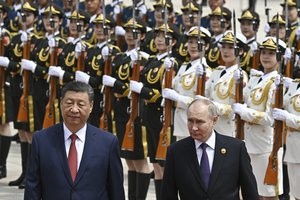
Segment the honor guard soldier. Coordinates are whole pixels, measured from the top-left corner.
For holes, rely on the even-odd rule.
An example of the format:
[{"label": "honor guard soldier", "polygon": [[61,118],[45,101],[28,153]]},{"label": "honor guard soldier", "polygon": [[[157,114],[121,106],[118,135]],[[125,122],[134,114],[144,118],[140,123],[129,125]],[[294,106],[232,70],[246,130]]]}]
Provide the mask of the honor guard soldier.
[{"label": "honor guard soldier", "polygon": [[[18,134],[20,139],[22,166],[22,172],[19,178],[13,181],[9,182],[9,186],[18,186],[22,190],[25,186],[25,177],[27,164],[29,156],[29,145],[26,134],[29,130],[28,123],[22,122],[18,119],[18,115],[20,103],[20,99],[23,92],[24,84],[22,80],[21,67],[21,60],[23,57],[23,49],[28,40],[30,41],[31,45],[30,47],[33,48],[35,44],[39,44],[38,43],[39,38],[34,34],[33,26],[38,17],[38,9],[36,5],[32,3],[26,2],[25,4],[21,5],[21,7],[18,11],[20,14],[19,20],[23,27],[21,31],[17,35],[13,37],[10,44],[8,48],[8,57],[1,57],[0,60],[7,62],[2,66],[7,67],[6,72],[11,74],[10,75],[11,93],[13,106],[11,111],[14,115],[14,128],[18,130]],[[27,50],[28,52],[32,49],[28,48]]]},{"label": "honor guard soldier", "polygon": [[[244,100],[245,104],[237,103],[233,104],[233,111],[242,117],[240,118],[245,121],[244,134],[244,138],[248,152],[250,156],[254,174],[256,178],[258,187],[258,191],[261,198],[273,199],[277,199],[277,195],[281,195],[283,191],[282,178],[282,149],[281,147],[277,154],[278,160],[278,164],[274,167],[278,169],[278,176],[274,178],[278,180],[277,185],[269,185],[264,183],[269,157],[272,151],[274,139],[274,130],[273,125],[274,121],[272,117],[272,112],[275,100],[274,101],[275,87],[275,78],[278,74],[277,70],[281,62],[286,46],[282,40],[271,37],[265,37],[260,47],[260,60],[264,70],[263,74],[260,73],[250,74],[250,79],[244,90]],[[280,53],[280,60],[276,60],[276,51]],[[235,75],[239,75],[237,72]]]},{"label": "honor guard soldier", "polygon": [[45,36],[46,32],[46,31],[43,20],[43,13],[45,10],[47,6],[48,2],[47,0],[40,0],[38,1],[39,9],[39,17],[37,21],[34,26],[35,33],[39,36]]},{"label": "honor guard soldier", "polygon": [[[246,38],[240,33],[236,33],[236,37],[232,31],[225,31],[224,36],[220,39],[219,43],[221,55],[224,61],[225,66],[220,66],[213,71],[209,79],[206,83],[205,90],[205,97],[206,97],[213,101],[218,108],[219,119],[215,126],[215,130],[223,134],[228,136],[235,137],[235,121],[232,120],[233,116],[232,105],[235,101],[235,96],[237,95],[235,91],[235,87],[234,71],[240,71],[237,55],[235,55],[234,48],[234,36],[236,39],[236,44],[239,49],[239,56],[242,56],[244,54],[245,48],[247,48]],[[244,75],[244,83],[245,85],[248,81],[247,73],[244,71],[242,71]]]},{"label": "honor guard soldier", "polygon": [[[126,159],[126,161],[128,168],[128,199],[146,199],[147,194],[150,181],[150,169],[146,158],[147,154],[146,131],[142,130],[141,113],[144,103],[132,95],[131,94],[131,99],[128,99],[129,91],[129,81],[137,77],[134,76],[140,74],[140,70],[145,64],[148,59],[149,55],[138,50],[140,41],[144,39],[146,32],[146,25],[141,18],[134,18],[136,19],[131,19],[123,26],[126,31],[125,38],[128,48],[126,52],[117,54],[112,64],[113,69],[112,76],[104,75],[103,78],[103,85],[111,87],[115,97],[113,102],[114,114],[114,118],[117,136],[118,137],[121,151],[121,157]],[[126,133],[130,131],[130,128],[134,129],[133,149],[122,148],[124,141],[128,139]],[[135,119],[130,117],[132,113],[137,113]],[[134,74],[136,69],[137,67],[138,71],[137,74]],[[137,106],[132,102],[136,100]],[[140,59],[140,63],[136,61]],[[132,122],[128,123],[132,118]],[[137,38],[133,35],[136,34]]]},{"label": "honor guard soldier", "polygon": [[153,5],[154,9],[155,25],[152,30],[147,32],[146,37],[144,41],[141,46],[141,50],[151,55],[156,55],[157,53],[157,49],[155,45],[155,28],[159,28],[164,22],[164,6],[166,6],[168,10],[169,15],[168,16],[168,22],[171,23],[172,23],[171,13],[173,12],[173,5],[171,1],[172,0],[160,0]]},{"label": "honor guard soldier", "polygon": [[86,40],[91,44],[96,44],[97,42],[97,40],[94,31],[94,24],[93,22],[98,15],[102,13],[103,13],[101,7],[101,0],[85,0],[85,7],[86,11],[90,16],[90,26],[86,34]]},{"label": "honor guard soldier", "polygon": [[[47,82],[48,75],[48,71],[50,66],[50,61],[51,55],[55,48],[58,48],[57,54],[61,53],[61,50],[65,44],[65,40],[61,38],[59,31],[59,27],[62,22],[63,12],[61,8],[55,5],[50,4],[43,12],[43,21],[47,32],[44,38],[34,48],[31,52],[31,56],[30,60],[26,59],[22,59],[22,70],[27,70],[32,72],[34,76],[32,86],[33,111],[34,112],[30,114],[34,119],[29,126],[34,125],[34,131],[42,129],[45,113],[45,108],[48,101],[50,95],[49,86]],[[56,108],[58,108],[58,104],[56,102]],[[56,115],[60,115],[57,112]],[[59,55],[54,55],[55,57]]]},{"label": "honor guard soldier", "polygon": [[[284,0],[284,3],[279,4],[281,5],[283,9],[283,13],[281,14],[286,15],[287,13],[288,21],[289,30],[292,31],[296,28],[297,28],[299,24],[298,17],[297,0]],[[286,11],[285,9],[287,6],[288,10]]]},{"label": "honor guard soldier", "polygon": [[209,14],[210,18],[210,29],[213,33],[212,40],[210,45],[210,49],[208,51],[207,59],[207,63],[210,67],[215,68],[219,66],[219,65],[223,65],[224,63],[222,60],[218,46],[219,39],[220,40],[223,36],[225,31],[231,29],[231,18],[232,14],[230,10],[224,7],[218,7],[214,10],[213,10],[211,14]]},{"label": "honor guard soldier", "polygon": [[[68,28],[69,28],[68,32],[69,32],[68,42],[64,46],[61,53],[58,57],[58,66],[50,66],[49,71],[50,76],[58,77],[62,82],[61,87],[67,83],[75,80],[75,71],[79,69],[77,69],[78,64],[77,63],[79,54],[83,52],[75,52],[75,48],[78,43],[82,46],[87,49],[91,47],[91,45],[85,41],[85,32],[88,28],[90,18],[88,14],[84,11],[79,10],[78,13],[75,9],[68,18],[70,21]],[[78,26],[80,26],[80,30],[78,30]]]},{"label": "honor guard soldier", "polygon": [[[174,130],[173,135],[179,140],[189,136],[188,133],[186,117],[187,109],[188,105],[192,102],[197,92],[198,83],[197,76],[198,78],[204,74],[204,70],[201,72],[196,72],[197,66],[199,65],[203,65],[202,69],[205,69],[205,73],[204,82],[209,78],[211,74],[211,70],[208,66],[206,62],[205,56],[205,52],[209,47],[211,36],[210,32],[206,29],[200,26],[200,34],[199,32],[199,28],[196,26],[191,28],[187,34],[188,40],[188,48],[189,56],[191,60],[182,64],[173,80],[173,89],[169,89],[165,88],[162,93],[163,97],[175,101],[176,107],[174,117]],[[200,40],[202,49],[200,53],[198,43],[199,38]],[[205,88],[202,89],[205,90]]]},{"label": "honor guard soldier", "polygon": [[[146,128],[147,134],[148,154],[150,158],[150,162],[153,163],[154,170],[155,174],[155,187],[156,195],[157,199],[160,199],[160,192],[162,180],[163,170],[163,161],[156,159],[156,155],[159,139],[160,132],[163,125],[161,119],[162,114],[163,116],[163,109],[161,106],[162,97],[161,96],[162,85],[165,71],[173,66],[175,72],[178,68],[178,62],[168,57],[172,53],[167,50],[171,49],[170,45],[175,45],[179,33],[177,27],[172,24],[163,25],[155,29],[156,33],[155,43],[158,53],[156,56],[151,56],[148,60],[141,72],[141,78],[140,82],[136,81],[130,81],[130,90],[133,92],[139,93],[141,98],[145,100],[145,106],[142,115],[143,124]],[[165,30],[167,34],[166,36],[169,38],[169,46],[166,45],[165,40]]]},{"label": "honor guard soldier", "polygon": [[[283,15],[279,15],[278,19],[279,27],[279,39],[283,41],[286,41],[286,24],[285,17]],[[271,37],[276,37],[276,27],[277,19],[277,15],[275,15],[271,20],[268,24],[270,28],[270,29],[267,35]]]},{"label": "honor guard soldier", "polygon": [[276,108],[273,111],[273,119],[278,120],[285,122],[287,130],[286,141],[286,149],[284,157],[284,162],[287,163],[288,171],[288,177],[290,190],[290,194],[297,200],[300,200],[300,190],[299,192],[300,184],[300,158],[298,155],[299,150],[300,132],[300,102],[299,104],[300,96],[300,79],[288,79],[284,78],[284,85],[288,90],[284,97],[284,110]]},{"label": "honor guard soldier", "polygon": [[250,10],[246,10],[242,12],[242,16],[238,19],[240,23],[240,26],[242,34],[246,37],[247,41],[247,46],[248,44],[249,49],[245,54],[243,57],[245,59],[241,60],[240,64],[243,70],[245,70],[249,75],[251,68],[258,69],[259,67],[259,60],[258,62],[259,56],[258,58],[259,53],[258,51],[257,32],[259,27],[260,21],[259,15],[255,12]]},{"label": "honor guard soldier", "polygon": [[[111,16],[107,15],[105,20],[103,14],[99,14],[93,21],[95,34],[97,40],[97,44],[90,48],[86,49],[86,55],[84,67],[84,71],[76,71],[75,76],[75,80],[78,81],[90,84],[93,87],[95,95],[94,100],[94,104],[93,109],[90,115],[89,122],[95,126],[99,127],[99,121],[102,114],[103,110],[100,106],[100,102],[103,98],[103,94],[101,93],[102,83],[102,77],[104,72],[104,68],[105,60],[103,56],[107,57],[110,52],[113,56],[120,52],[120,50],[117,46],[113,45],[113,41],[109,39],[114,33],[115,21]],[[77,43],[75,50],[79,54],[82,50],[81,43]],[[103,25],[104,23],[107,29],[106,34]],[[110,47],[108,49],[107,43]]]},{"label": "honor guard soldier", "polygon": [[[11,92],[10,85],[9,74],[5,72],[5,64],[6,66],[5,60],[1,60],[0,75],[0,91],[1,95],[0,102],[0,142],[0,179],[5,178],[7,175],[6,162],[12,138],[12,134],[10,130],[9,122],[13,121],[13,112],[11,112],[12,106],[11,97],[10,90]],[[0,56],[8,56],[8,48],[10,43],[11,37],[10,33],[5,26],[5,21],[8,16],[9,6],[4,2],[0,0],[0,41],[1,49]]]}]

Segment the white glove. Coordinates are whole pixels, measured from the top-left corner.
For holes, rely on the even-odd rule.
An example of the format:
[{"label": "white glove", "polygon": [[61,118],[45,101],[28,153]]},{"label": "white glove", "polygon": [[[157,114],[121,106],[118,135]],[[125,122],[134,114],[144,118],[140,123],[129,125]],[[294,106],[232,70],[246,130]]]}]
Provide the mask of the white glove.
[{"label": "white glove", "polygon": [[2,67],[7,68],[9,64],[9,62],[10,62],[8,58],[3,56],[0,56],[0,67]]},{"label": "white glove", "polygon": [[82,82],[88,84],[89,82],[90,76],[84,72],[80,71],[76,71],[75,74],[75,80],[79,82]]},{"label": "white glove", "polygon": [[125,30],[122,26],[115,26],[115,35],[120,36],[125,36],[126,31]]},{"label": "white glove", "polygon": [[54,38],[53,37],[49,39],[48,42],[49,47],[52,48],[56,46],[56,42]]},{"label": "white glove", "polygon": [[275,82],[274,80],[276,86],[278,86],[280,84],[281,80],[281,76],[279,75],[278,74],[275,78]]},{"label": "white glove", "polygon": [[241,75],[240,77],[241,73],[241,72],[238,68],[236,71],[235,69],[233,76],[234,80],[236,80],[236,81],[240,79]]},{"label": "white glove", "polygon": [[101,51],[101,54],[105,60],[108,56],[109,54],[109,48],[106,46],[104,46]]},{"label": "white glove", "polygon": [[251,69],[250,72],[250,76],[261,76],[265,74],[261,71],[255,69]]},{"label": "white glove", "polygon": [[195,74],[198,76],[202,76],[204,72],[204,70],[203,65],[200,64],[196,66],[195,70]]},{"label": "white glove", "polygon": [[131,61],[137,61],[139,58],[137,50],[133,50],[130,54],[130,57]]},{"label": "white glove", "polygon": [[23,43],[28,41],[28,35],[25,31],[21,31],[21,37],[20,38]]},{"label": "white glove", "polygon": [[35,70],[37,65],[33,61],[25,59],[22,59],[21,64],[21,70],[24,71],[22,70],[27,70],[32,71],[33,74]]},{"label": "white glove", "polygon": [[251,52],[251,58],[257,50],[258,49],[258,45],[256,41],[252,42],[250,46]]},{"label": "white glove", "polygon": [[202,99],[210,101],[210,99],[204,96],[200,95],[196,95],[195,98],[196,99]]},{"label": "white glove", "polygon": [[284,87],[289,88],[289,87],[293,81],[294,80],[288,77],[284,77],[283,80]]},{"label": "white glove", "polygon": [[174,62],[174,58],[172,57],[173,58],[166,57],[164,61],[164,66],[166,70],[170,70],[172,67]]},{"label": "white glove", "polygon": [[267,35],[270,31],[270,27],[268,23],[266,23],[264,27],[264,30]]},{"label": "white glove", "polygon": [[113,7],[118,4],[122,4],[123,2],[123,0],[116,0],[114,1],[111,2],[113,3],[109,4]]},{"label": "white glove", "polygon": [[49,70],[48,72],[49,76],[59,77],[60,80],[62,80],[64,75],[65,71],[60,68],[62,67],[56,66],[51,66],[50,65]]},{"label": "white glove", "polygon": [[114,8],[114,14],[116,15],[120,13],[121,11],[121,9],[119,5],[115,5]]},{"label": "white glove", "polygon": [[78,42],[75,47],[75,52],[79,54],[82,52],[83,47],[81,42]]},{"label": "white glove", "polygon": [[272,115],[275,120],[286,121],[287,116],[288,118],[289,113],[285,110],[280,109],[276,108],[274,108],[272,114]]},{"label": "white glove", "polygon": [[291,59],[292,55],[291,49],[290,48],[286,48],[284,56],[285,59]]},{"label": "white glove", "polygon": [[139,94],[139,92],[140,94],[143,86],[143,83],[131,80],[130,83],[130,90]]},{"label": "white glove", "polygon": [[143,5],[138,8],[140,12],[141,13],[139,13],[141,17],[146,14],[147,14],[147,9],[146,5]]},{"label": "white glove", "polygon": [[167,88],[164,88],[162,91],[162,97],[168,99],[173,100],[171,101],[176,101],[176,102],[180,100],[181,95],[178,94],[175,90]]},{"label": "white glove", "polygon": [[111,87],[113,87],[115,82],[116,82],[116,79],[108,75],[103,75],[103,77],[102,81],[103,85]]},{"label": "white glove", "polygon": [[233,112],[239,114],[240,116],[242,112],[243,113],[247,108],[245,104],[238,103],[234,103],[232,106],[232,108]]}]

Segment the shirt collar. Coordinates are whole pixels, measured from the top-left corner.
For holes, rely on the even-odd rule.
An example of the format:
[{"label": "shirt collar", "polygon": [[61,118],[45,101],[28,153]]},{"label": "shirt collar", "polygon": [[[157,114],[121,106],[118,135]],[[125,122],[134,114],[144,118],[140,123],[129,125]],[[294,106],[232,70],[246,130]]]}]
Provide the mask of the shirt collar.
[{"label": "shirt collar", "polygon": [[[216,137],[215,131],[213,130],[211,135],[205,143],[212,149],[215,149]],[[195,141],[195,146],[197,150],[203,142],[197,140],[193,140]]]},{"label": "shirt collar", "polygon": [[[80,139],[82,142],[86,140],[85,139],[87,126],[85,123],[84,127],[83,127],[75,133],[77,135],[78,139]],[[64,137],[65,143],[73,133],[69,130],[65,124],[66,123],[63,123]]]},{"label": "shirt collar", "polygon": [[222,38],[224,34],[222,33],[216,36],[215,37],[215,41],[217,41],[217,42]]},{"label": "shirt collar", "polygon": [[249,38],[247,41],[247,44],[249,44],[255,41],[255,37],[251,37],[253,38]]},{"label": "shirt collar", "polygon": [[191,62],[192,67],[193,66],[199,64],[200,62],[200,58],[197,59],[192,61]]},{"label": "shirt collar", "polygon": [[228,67],[225,68],[226,72],[227,74],[227,72],[231,72],[237,69],[238,69],[238,65],[236,63],[235,65]]},{"label": "shirt collar", "polygon": [[48,37],[48,40],[55,36],[59,34],[59,31],[57,31],[53,34],[49,34],[47,32],[45,36],[46,36],[47,39]]},{"label": "shirt collar", "polygon": [[92,23],[96,17],[98,15],[96,14],[90,17],[90,23]]},{"label": "shirt collar", "polygon": [[41,8],[39,10],[39,15],[40,15],[45,11],[45,7]]},{"label": "shirt collar", "polygon": [[167,56],[168,52],[164,52],[166,53],[158,54],[157,56],[157,60],[161,60],[163,58]]},{"label": "shirt collar", "polygon": [[101,49],[102,47],[106,45],[106,41],[105,41],[101,43],[97,43],[97,47]]},{"label": "shirt collar", "polygon": [[144,3],[145,2],[141,1],[137,3],[136,6],[137,8],[141,7]]},{"label": "shirt collar", "polygon": [[274,77],[279,73],[275,70],[275,71],[270,72],[270,73],[265,74],[261,77],[264,81],[264,79],[268,79]]},{"label": "shirt collar", "polygon": [[135,48],[133,49],[132,49],[128,51],[128,50],[125,52],[127,56],[130,56],[131,53],[137,49]]},{"label": "shirt collar", "polygon": [[14,4],[13,9],[14,7],[14,11],[18,11],[21,10],[22,4],[21,3],[19,4]]}]

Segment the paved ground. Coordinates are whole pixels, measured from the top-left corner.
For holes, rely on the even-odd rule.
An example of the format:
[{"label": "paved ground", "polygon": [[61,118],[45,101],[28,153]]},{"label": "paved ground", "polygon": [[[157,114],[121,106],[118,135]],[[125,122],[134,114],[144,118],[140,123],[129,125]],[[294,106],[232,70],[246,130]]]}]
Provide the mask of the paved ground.
[{"label": "paved ground", "polygon": [[[13,143],[9,154],[8,161],[8,177],[0,180],[0,200],[19,200],[23,199],[23,190],[20,190],[14,187],[7,187],[8,182],[17,178],[20,174],[20,167],[21,163],[20,158],[20,149],[18,144]],[[236,16],[240,17],[242,10],[248,7],[248,0],[226,0],[226,6],[230,9],[236,9]],[[261,22],[260,29],[258,33],[258,40],[261,41],[265,35],[263,31],[263,27],[266,22],[266,18],[264,15],[264,0],[257,0],[256,11],[260,14],[261,18]],[[278,12],[280,13],[282,9],[279,4],[284,0],[269,0],[268,5],[271,9],[270,14],[270,18]],[[154,200],[155,196],[154,185],[153,180],[151,180],[149,191],[147,199],[150,200]],[[174,3],[175,10],[180,11],[181,1],[179,0],[173,0],[173,5]],[[127,189],[127,170],[124,163],[124,170],[125,174],[124,179],[125,192]],[[203,9],[204,15],[206,15],[210,12],[207,7]],[[124,0],[127,5],[131,5],[132,0]],[[154,3],[147,0],[146,3],[150,6]],[[239,24],[237,20],[237,27],[239,27]],[[107,4],[110,1],[106,1]]]}]

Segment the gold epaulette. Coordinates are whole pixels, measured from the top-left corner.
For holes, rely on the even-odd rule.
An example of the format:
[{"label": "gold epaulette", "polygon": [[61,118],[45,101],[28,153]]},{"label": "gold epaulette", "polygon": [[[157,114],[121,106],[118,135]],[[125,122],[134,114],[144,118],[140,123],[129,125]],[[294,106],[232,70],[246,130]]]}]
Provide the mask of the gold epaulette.
[{"label": "gold epaulette", "polygon": [[293,82],[298,83],[300,82],[300,79],[298,78],[297,78],[293,80]]},{"label": "gold epaulette", "polygon": [[109,46],[119,51],[120,52],[121,52],[120,48],[118,46],[111,44]]}]

